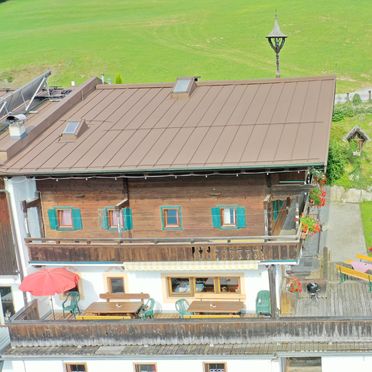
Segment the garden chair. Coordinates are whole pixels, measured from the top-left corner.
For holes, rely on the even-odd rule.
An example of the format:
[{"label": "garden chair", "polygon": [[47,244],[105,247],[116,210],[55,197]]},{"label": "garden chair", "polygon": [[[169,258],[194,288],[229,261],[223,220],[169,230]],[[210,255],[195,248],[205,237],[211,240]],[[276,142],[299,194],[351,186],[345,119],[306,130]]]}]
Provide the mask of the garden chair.
[{"label": "garden chair", "polygon": [[63,317],[65,317],[65,312],[69,312],[75,316],[79,313],[80,315],[80,310],[78,305],[79,299],[80,301],[80,296],[79,292],[75,291],[72,291],[67,293],[66,298],[63,302],[62,305],[63,313]]},{"label": "garden chair", "polygon": [[149,298],[145,305],[142,306],[138,314],[139,318],[141,319],[154,318],[154,311],[155,301],[153,298]]},{"label": "garden chair", "polygon": [[180,299],[176,301],[175,304],[176,309],[180,316],[180,318],[182,318],[186,315],[192,315],[192,313],[187,311],[189,307],[189,304],[187,300],[185,299]]}]

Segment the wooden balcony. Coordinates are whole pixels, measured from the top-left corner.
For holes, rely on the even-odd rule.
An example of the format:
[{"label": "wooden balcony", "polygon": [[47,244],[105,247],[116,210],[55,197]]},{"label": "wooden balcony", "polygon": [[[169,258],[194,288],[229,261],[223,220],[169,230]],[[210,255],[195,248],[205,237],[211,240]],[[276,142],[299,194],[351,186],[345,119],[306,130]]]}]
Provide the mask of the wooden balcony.
[{"label": "wooden balcony", "polygon": [[301,247],[301,241],[298,234],[290,236],[220,237],[180,239],[62,239],[30,238],[26,239],[30,259],[33,264],[40,262],[108,262],[112,263],[135,262],[180,261],[232,261],[251,260],[256,261],[297,260]]}]

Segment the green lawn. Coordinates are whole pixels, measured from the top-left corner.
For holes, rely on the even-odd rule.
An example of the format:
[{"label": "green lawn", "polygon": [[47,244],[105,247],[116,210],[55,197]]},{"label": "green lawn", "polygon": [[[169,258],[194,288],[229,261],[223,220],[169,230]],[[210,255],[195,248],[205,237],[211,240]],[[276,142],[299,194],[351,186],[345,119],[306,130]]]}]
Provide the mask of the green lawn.
[{"label": "green lawn", "polygon": [[[362,164],[360,178],[358,179],[351,179],[350,174],[353,169],[353,164],[348,164],[345,174],[336,182],[336,185],[342,186],[346,188],[355,188],[366,189],[372,186],[372,168],[371,164],[372,160],[372,141],[369,141],[364,145],[361,160]],[[353,117],[348,117],[341,121],[332,123],[331,136],[334,140],[343,141],[343,137],[355,126],[361,127],[367,134],[372,139],[372,114],[359,114]],[[354,160],[359,160],[355,158]]]},{"label": "green lawn", "polygon": [[370,201],[368,202],[362,202],[360,205],[361,210],[363,227],[364,231],[365,239],[367,247],[372,247],[372,202]]},{"label": "green lawn", "polygon": [[13,85],[18,85],[49,67],[53,70],[52,84],[69,84],[72,79],[79,83],[90,77],[104,72],[113,79],[118,72],[126,82],[174,81],[176,76],[189,75],[200,75],[204,80],[219,79],[244,79],[273,77],[275,66],[274,54],[263,37],[272,29],[274,11],[278,9],[282,31],[290,35],[281,55],[283,77],[325,74],[337,74],[339,92],[372,85],[372,4],[371,0],[352,1],[348,0],[283,0],[279,1],[269,0],[109,0],[10,0],[0,4],[0,29],[1,37],[0,80],[13,80]]}]

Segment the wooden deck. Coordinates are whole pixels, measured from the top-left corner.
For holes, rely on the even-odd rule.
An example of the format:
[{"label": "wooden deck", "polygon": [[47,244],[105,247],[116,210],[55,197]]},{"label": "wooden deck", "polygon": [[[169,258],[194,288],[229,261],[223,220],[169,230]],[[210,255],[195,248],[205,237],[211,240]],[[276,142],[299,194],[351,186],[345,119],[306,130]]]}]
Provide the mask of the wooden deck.
[{"label": "wooden deck", "polygon": [[360,280],[351,278],[341,284],[335,268],[336,264],[332,262],[328,264],[326,290],[321,292],[318,299],[311,299],[304,288],[305,292],[296,300],[296,304],[294,312],[294,316],[301,317],[331,316],[362,317],[367,317],[372,315],[372,293],[368,291],[368,283]]}]

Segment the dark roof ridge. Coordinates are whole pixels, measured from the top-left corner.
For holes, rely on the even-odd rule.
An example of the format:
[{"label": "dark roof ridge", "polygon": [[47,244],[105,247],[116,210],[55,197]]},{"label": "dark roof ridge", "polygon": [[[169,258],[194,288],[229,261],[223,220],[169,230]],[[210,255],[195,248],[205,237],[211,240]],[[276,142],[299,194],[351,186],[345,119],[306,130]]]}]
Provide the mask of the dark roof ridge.
[{"label": "dark roof ridge", "polygon": [[[302,77],[274,78],[270,79],[244,80],[220,80],[200,81],[196,82],[196,86],[203,86],[242,85],[267,84],[293,82],[321,81],[328,80],[335,80],[337,76],[333,75],[320,75],[322,76]],[[163,82],[161,83],[146,83],[118,84],[98,84],[96,89],[132,89],[165,88],[172,88],[176,82]]]}]

